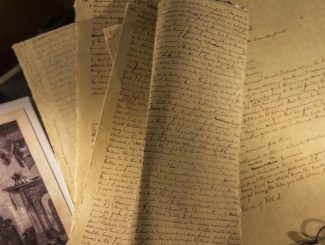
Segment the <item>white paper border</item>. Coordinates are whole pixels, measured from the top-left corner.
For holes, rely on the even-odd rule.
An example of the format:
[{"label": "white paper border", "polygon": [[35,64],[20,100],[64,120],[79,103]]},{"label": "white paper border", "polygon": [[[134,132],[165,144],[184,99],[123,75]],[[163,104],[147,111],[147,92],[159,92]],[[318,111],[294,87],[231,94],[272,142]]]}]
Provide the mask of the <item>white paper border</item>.
[{"label": "white paper border", "polygon": [[31,103],[29,97],[26,97],[5,103],[0,105],[0,115],[6,114],[20,109],[24,109],[34,131],[42,149],[47,160],[61,192],[64,198],[69,210],[72,216],[74,213],[74,206],[72,200],[65,182],[61,171],[58,165],[50,144],[44,131],[40,123]]}]

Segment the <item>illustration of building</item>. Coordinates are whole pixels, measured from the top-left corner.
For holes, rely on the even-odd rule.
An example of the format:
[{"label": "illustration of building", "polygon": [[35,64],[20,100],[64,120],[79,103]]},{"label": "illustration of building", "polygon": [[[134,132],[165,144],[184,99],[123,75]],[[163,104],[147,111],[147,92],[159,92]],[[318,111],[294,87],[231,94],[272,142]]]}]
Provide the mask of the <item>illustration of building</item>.
[{"label": "illustration of building", "polygon": [[[32,232],[36,233],[38,244],[42,244],[42,240],[44,242],[61,237],[65,237],[65,231],[63,226],[48,193],[43,181],[40,177],[36,177],[28,181],[23,179],[19,176],[12,177],[15,181],[14,185],[2,190],[8,192],[13,206],[17,211],[17,208],[23,208],[26,210],[32,226],[27,232]],[[29,236],[26,233],[25,236]]]}]

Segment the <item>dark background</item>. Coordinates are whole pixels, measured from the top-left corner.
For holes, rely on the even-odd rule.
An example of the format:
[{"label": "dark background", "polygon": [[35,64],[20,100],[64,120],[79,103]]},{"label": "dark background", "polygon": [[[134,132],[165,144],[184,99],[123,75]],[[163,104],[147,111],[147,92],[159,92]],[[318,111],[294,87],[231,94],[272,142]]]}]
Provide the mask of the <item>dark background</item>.
[{"label": "dark background", "polygon": [[[0,77],[18,64],[18,62],[11,47],[15,43],[20,42],[44,32],[51,30],[70,23],[74,21],[73,0],[0,0]],[[31,95],[22,72],[21,71],[6,82],[0,85],[0,103],[22,97]]]},{"label": "dark background", "polygon": [[34,36],[37,34],[40,27],[45,25],[53,18],[58,18],[67,10],[71,8],[73,4],[73,0],[0,0],[0,76],[16,65],[17,61],[11,48],[12,44],[19,42]]}]

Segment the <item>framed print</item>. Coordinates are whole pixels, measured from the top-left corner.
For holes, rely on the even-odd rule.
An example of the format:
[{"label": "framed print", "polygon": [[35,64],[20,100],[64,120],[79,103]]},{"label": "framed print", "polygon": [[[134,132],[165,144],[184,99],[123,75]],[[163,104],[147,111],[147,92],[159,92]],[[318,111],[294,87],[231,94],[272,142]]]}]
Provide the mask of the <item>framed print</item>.
[{"label": "framed print", "polygon": [[0,244],[6,245],[13,244],[17,245],[34,244],[42,245],[53,244],[65,244],[68,239],[68,235],[70,231],[73,209],[73,205],[63,178],[60,169],[57,164],[50,145],[33,109],[28,98],[25,98],[0,105]]}]

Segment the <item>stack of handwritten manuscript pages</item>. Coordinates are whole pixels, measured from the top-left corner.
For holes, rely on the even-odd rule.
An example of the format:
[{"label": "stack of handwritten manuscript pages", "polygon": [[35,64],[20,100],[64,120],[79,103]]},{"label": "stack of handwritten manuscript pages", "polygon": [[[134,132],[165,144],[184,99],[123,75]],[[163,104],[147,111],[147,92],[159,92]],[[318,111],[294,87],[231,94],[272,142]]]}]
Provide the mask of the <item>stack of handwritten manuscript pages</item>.
[{"label": "stack of handwritten manuscript pages", "polygon": [[208,0],[115,1],[91,0],[77,0],[76,5],[76,23],[18,44],[14,48],[26,76],[71,194],[74,198],[76,211],[69,244],[246,244],[295,244],[303,233],[314,235],[325,222],[324,196],[325,176],[325,37],[325,4],[323,0],[315,0],[307,3],[302,0],[271,0],[257,1],[239,0],[235,2],[246,9],[220,1]]}]

